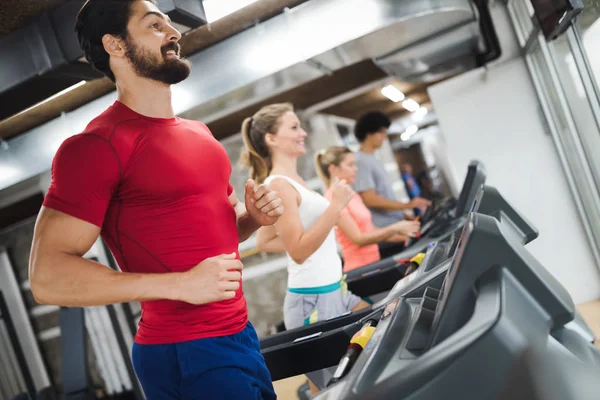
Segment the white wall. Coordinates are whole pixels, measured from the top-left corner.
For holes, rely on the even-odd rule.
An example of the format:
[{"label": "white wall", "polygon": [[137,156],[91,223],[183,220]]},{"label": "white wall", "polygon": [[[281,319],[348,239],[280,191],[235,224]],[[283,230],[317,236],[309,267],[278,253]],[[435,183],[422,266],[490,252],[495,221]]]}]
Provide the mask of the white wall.
[{"label": "white wall", "polygon": [[[595,262],[580,220],[551,137],[546,133],[536,94],[524,61],[520,56],[509,57],[505,54],[503,61],[487,70],[479,69],[431,87],[429,93],[445,139],[449,161],[456,183],[462,181],[465,169],[471,159],[478,159],[485,164],[488,175],[488,184],[494,186],[540,230],[540,237],[526,247],[567,289],[577,304],[600,297],[600,272]],[[509,31],[500,32],[504,41],[512,40]]]}]

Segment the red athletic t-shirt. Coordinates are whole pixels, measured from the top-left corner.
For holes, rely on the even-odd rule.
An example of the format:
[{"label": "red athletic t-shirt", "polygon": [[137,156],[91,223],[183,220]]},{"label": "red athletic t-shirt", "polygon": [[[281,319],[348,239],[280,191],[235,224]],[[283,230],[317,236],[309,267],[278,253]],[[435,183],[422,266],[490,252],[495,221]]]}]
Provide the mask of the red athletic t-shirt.
[{"label": "red athletic t-shirt", "polygon": [[[147,117],[139,114],[117,101],[87,126],[85,131],[66,140],[57,152],[52,165],[52,183],[43,205],[101,227],[101,234],[123,271],[137,273],[162,273],[187,271],[208,257],[239,251],[235,211],[228,199],[233,190],[229,182],[231,165],[226,151],[202,122],[177,118],[165,119]],[[164,300],[142,302],[142,315],[135,341],[141,344],[164,344],[234,334],[244,329],[248,320],[246,303],[241,287],[234,299],[197,306],[183,302]]]}]

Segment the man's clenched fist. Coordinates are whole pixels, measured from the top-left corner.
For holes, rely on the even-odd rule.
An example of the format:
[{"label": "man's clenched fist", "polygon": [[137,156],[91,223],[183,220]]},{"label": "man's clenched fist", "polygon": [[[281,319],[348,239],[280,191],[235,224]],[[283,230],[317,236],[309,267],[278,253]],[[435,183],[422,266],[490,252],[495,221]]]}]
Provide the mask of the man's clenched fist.
[{"label": "man's clenched fist", "polygon": [[245,206],[248,213],[260,226],[267,226],[275,224],[279,218],[283,213],[283,207],[282,202],[277,193],[264,184],[257,186],[253,180],[249,179],[246,184],[245,191]]},{"label": "man's clenched fist", "polygon": [[180,275],[178,287],[179,292],[178,299],[192,304],[203,304],[225,300],[234,298],[236,292],[240,287],[242,265],[241,261],[236,259],[236,253],[232,253],[209,258],[207,258],[195,267]]}]

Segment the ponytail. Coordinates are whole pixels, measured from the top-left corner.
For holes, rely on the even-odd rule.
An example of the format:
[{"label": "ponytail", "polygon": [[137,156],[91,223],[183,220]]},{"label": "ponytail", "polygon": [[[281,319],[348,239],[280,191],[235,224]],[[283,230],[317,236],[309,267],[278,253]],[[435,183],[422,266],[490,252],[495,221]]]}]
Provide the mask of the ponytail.
[{"label": "ponytail", "polygon": [[348,147],[340,146],[335,146],[319,151],[315,156],[315,166],[318,174],[328,189],[331,184],[331,176],[329,170],[330,165],[340,166],[346,154],[353,153]]},{"label": "ponytail", "polygon": [[268,151],[261,155],[252,141],[250,134],[252,126],[253,118],[251,117],[245,119],[242,124],[242,136],[246,151],[242,151],[241,158],[242,163],[250,168],[250,177],[259,184],[265,180],[271,171],[272,167]]},{"label": "ponytail", "polygon": [[324,157],[326,153],[326,150],[321,150],[320,152],[316,153],[315,158],[315,164],[316,170],[319,176],[323,182],[326,188],[329,188],[331,181],[331,177],[329,172],[328,165],[324,163]]},{"label": "ponytail", "polygon": [[268,177],[272,169],[272,163],[269,149],[265,141],[265,136],[269,133],[275,134],[279,128],[280,117],[287,112],[293,112],[292,104],[286,103],[267,105],[262,108],[253,116],[245,119],[242,124],[241,131],[245,148],[242,152],[240,159],[241,163],[250,168],[250,177],[260,184]]}]

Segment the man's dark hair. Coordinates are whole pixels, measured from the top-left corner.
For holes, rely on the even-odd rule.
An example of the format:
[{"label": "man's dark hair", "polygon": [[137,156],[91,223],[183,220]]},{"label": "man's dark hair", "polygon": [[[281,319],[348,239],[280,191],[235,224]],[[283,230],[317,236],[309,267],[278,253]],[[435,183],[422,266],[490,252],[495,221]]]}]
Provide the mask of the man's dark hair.
[{"label": "man's dark hair", "polygon": [[391,124],[390,119],[384,113],[376,111],[372,111],[367,113],[363,115],[357,120],[354,131],[355,136],[358,141],[362,143],[368,135],[376,133],[383,128],[389,128]]},{"label": "man's dark hair", "polygon": [[[104,49],[102,38],[105,34],[110,34],[125,40],[127,39],[128,35],[127,25],[131,16],[131,6],[136,2],[142,0],[87,0],[80,10],[76,19],[75,30],[78,40],[87,60],[94,68],[107,76],[111,81],[115,82],[115,77],[109,66],[109,55]],[[155,4],[156,0],[145,0]]]}]

